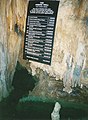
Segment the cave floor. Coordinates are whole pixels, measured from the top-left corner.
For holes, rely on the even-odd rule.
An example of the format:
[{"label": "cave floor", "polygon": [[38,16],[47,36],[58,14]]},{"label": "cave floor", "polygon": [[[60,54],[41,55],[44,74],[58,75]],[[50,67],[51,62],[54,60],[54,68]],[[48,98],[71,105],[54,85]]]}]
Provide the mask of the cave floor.
[{"label": "cave floor", "polygon": [[[34,96],[24,97],[18,101],[18,98],[16,99],[15,100],[13,96],[9,96],[8,98],[3,100],[0,104],[0,120],[51,120],[51,114],[53,110],[55,103],[55,101],[48,99],[42,99],[35,96],[34,98]],[[60,120],[88,120],[88,105],[84,104],[68,102],[64,101],[60,99],[60,100],[57,101],[61,104],[60,116]]]},{"label": "cave floor", "polygon": [[[13,80],[13,85],[15,89],[10,93],[10,95],[1,102],[0,103],[0,120],[51,120],[51,114],[53,110],[56,101],[58,101],[61,105],[60,116],[60,120],[88,120],[88,97],[86,93],[88,90],[84,85],[84,88],[82,90],[79,88],[74,89],[73,93],[69,95],[69,94],[62,92],[61,88],[60,90],[59,88],[57,92],[58,94],[57,100],[56,98],[51,98],[45,97],[45,98],[38,96],[36,96],[32,94],[28,96],[29,92],[29,90],[32,91],[35,86],[35,79],[30,75],[28,73],[26,69],[20,66],[16,68],[16,71]],[[61,85],[62,84],[60,80],[60,87]],[[29,81],[30,78],[30,83]]]}]

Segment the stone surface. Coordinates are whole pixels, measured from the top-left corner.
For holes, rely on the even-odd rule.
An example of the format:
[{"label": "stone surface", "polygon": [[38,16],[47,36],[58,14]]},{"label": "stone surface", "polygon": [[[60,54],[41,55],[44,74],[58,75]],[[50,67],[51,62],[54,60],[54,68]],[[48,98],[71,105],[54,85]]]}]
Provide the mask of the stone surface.
[{"label": "stone surface", "polygon": [[[71,86],[80,86],[82,82],[84,84],[88,82],[88,79],[85,80],[83,76],[82,75],[83,70],[84,72],[84,68],[88,68],[88,63],[87,65],[88,59],[87,55],[88,43],[88,33],[87,35],[88,27],[87,21],[88,15],[88,11],[87,7],[88,5],[88,1],[86,0],[69,0],[61,0],[60,3],[59,9],[58,11],[56,28],[54,40],[54,44],[52,58],[51,66],[31,61],[28,62],[30,62],[30,66],[32,70],[32,75],[36,75],[36,71],[38,67],[39,68],[48,73],[49,73],[50,76],[54,76],[56,80],[63,79],[63,77],[68,70],[67,65],[68,67],[67,62],[68,56],[72,57],[73,61],[71,71],[69,74],[69,78],[66,81],[66,87],[64,90],[69,93],[69,91],[73,91],[71,90]],[[76,69],[75,68],[77,64],[80,68],[81,66],[81,70],[77,69],[76,73],[80,71],[79,77],[74,74]],[[71,64],[71,61],[68,63]]]},{"label": "stone surface", "polygon": [[[4,97],[6,97],[10,91],[11,89],[13,75],[14,73],[17,60],[24,66],[26,66],[27,70],[33,75],[38,76],[41,80],[41,84],[39,81],[40,87],[40,89],[43,81],[42,80],[48,79],[47,76],[52,76],[53,80],[53,81],[61,79],[62,80],[64,75],[67,71],[67,61],[69,53],[70,55],[73,59],[73,65],[71,69],[72,69],[70,76],[71,80],[71,83],[74,77],[74,74],[73,74],[75,66],[78,65],[82,67],[79,78],[79,82],[77,82],[76,87],[80,81],[81,79],[81,83],[87,85],[88,87],[88,75],[87,71],[88,67],[88,53],[87,55],[88,49],[88,1],[86,0],[60,0],[60,5],[58,11],[56,27],[53,50],[51,66],[31,61],[27,61],[23,60],[23,49],[25,25],[26,20],[26,16],[28,0],[1,0],[0,3],[0,100]],[[68,88],[72,86],[72,84],[70,84],[67,78],[66,89],[67,90],[69,89]],[[37,73],[39,68],[41,70],[46,72],[44,76],[41,72]],[[50,84],[48,80],[44,86],[44,89]],[[43,89],[41,89],[42,95],[46,93],[43,93]],[[50,90],[52,87],[49,86]],[[84,55],[84,59],[83,57],[82,54]],[[54,94],[56,93],[55,91]]]},{"label": "stone surface", "polygon": [[12,88],[12,81],[15,70],[15,67],[17,62],[20,46],[22,39],[23,41],[24,28],[26,13],[27,9],[27,0],[26,1],[24,0],[0,0],[0,100],[8,95]]},{"label": "stone surface", "polygon": [[53,112],[52,111],[51,116],[52,120],[60,120],[60,116],[59,111],[60,113],[61,105],[57,102],[56,101],[55,106]]},{"label": "stone surface", "polygon": [[82,52],[86,52],[85,48],[85,44],[87,41],[87,35],[86,30],[87,32],[87,26],[86,26],[84,18],[86,17],[87,11],[87,6],[88,2],[86,1],[81,0],[81,1],[76,0],[75,2],[72,0],[63,0],[60,2],[60,6],[58,11],[58,15],[56,29],[54,44],[54,46],[52,60],[51,66],[44,65],[40,63],[35,62],[31,62],[31,67],[33,71],[33,74],[36,74],[35,71],[37,67],[39,67],[44,70],[45,70],[51,74],[52,75],[58,77],[58,74],[60,74],[60,78],[62,78],[64,71],[66,71],[66,59],[69,53],[73,56],[74,62],[79,60],[80,54]]}]

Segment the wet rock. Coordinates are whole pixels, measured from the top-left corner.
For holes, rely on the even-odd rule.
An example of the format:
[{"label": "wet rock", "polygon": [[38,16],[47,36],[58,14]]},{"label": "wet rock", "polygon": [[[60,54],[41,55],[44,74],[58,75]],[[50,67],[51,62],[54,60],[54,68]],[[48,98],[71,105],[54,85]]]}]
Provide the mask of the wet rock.
[{"label": "wet rock", "polygon": [[[84,52],[86,57],[86,66],[85,66],[87,69],[88,55],[87,53],[88,49],[88,21],[88,16],[87,18],[88,11],[87,9],[88,5],[88,1],[80,0],[61,0],[60,3],[57,16],[57,22],[54,40],[53,52],[52,57],[51,66],[46,65],[35,62],[30,61],[30,62],[23,60],[23,41],[24,37],[23,37],[25,30],[26,16],[28,0],[11,0],[5,1],[7,0],[1,0],[0,3],[0,28],[1,26],[0,33],[0,81],[1,79],[0,83],[0,94],[3,90],[3,95],[1,94],[1,96],[7,97],[7,93],[11,91],[13,77],[15,70],[16,65],[19,55],[19,60],[22,65],[27,67],[28,71],[33,75],[37,76],[39,80],[39,82],[36,87],[34,92],[35,94],[44,95],[50,95],[55,97],[57,92],[60,87],[61,83],[60,85],[58,85],[59,79],[63,79],[63,75],[66,70],[66,65],[67,53],[71,52],[70,53],[74,59],[74,61],[75,61],[79,62],[80,58],[79,52]],[[86,83],[84,79],[82,79],[82,83],[84,83],[88,84],[87,71],[84,74],[84,78],[86,79]],[[83,96],[87,97],[86,92],[87,92],[86,88],[85,90],[82,90],[80,94]],[[66,91],[68,92],[72,89],[68,90],[66,87]],[[54,82],[51,82],[51,77]],[[38,69],[39,69],[39,73],[37,74]],[[19,49],[20,51],[20,56],[19,53]],[[21,44],[21,48],[20,50],[20,46]],[[54,81],[58,80],[58,82]],[[50,86],[49,84],[50,81]],[[69,88],[70,84],[68,87]]]},{"label": "wet rock", "polygon": [[60,120],[60,116],[59,111],[60,113],[61,105],[57,102],[56,101],[55,106],[53,112],[52,111],[51,116],[52,120]]},{"label": "wet rock", "polygon": [[64,97],[68,96],[68,93],[62,90],[63,91],[58,91],[57,93],[57,97],[59,94],[59,97]]}]

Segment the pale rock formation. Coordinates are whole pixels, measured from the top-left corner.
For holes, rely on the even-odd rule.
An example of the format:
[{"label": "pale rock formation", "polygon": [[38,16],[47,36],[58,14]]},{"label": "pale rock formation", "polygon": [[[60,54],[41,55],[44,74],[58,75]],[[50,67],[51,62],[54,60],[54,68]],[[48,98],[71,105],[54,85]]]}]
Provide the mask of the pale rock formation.
[{"label": "pale rock formation", "polygon": [[[19,59],[20,63],[27,67],[28,71],[32,71],[32,75],[36,75],[36,69],[39,68],[47,72],[50,76],[54,76],[57,80],[62,79],[67,70],[67,62],[66,64],[67,57],[69,52],[72,57],[73,57],[74,65],[74,69],[77,62],[81,64],[84,58],[84,64],[83,66],[86,66],[81,70],[81,74],[83,72],[81,79],[82,84],[87,84],[88,82],[88,75],[86,71],[88,70],[88,20],[88,1],[86,0],[60,0],[60,3],[57,16],[56,28],[55,33],[53,50],[51,66],[31,61],[27,61],[23,60],[23,48],[24,36],[26,19],[27,11],[28,0],[0,0],[0,101],[3,97],[7,96],[11,89],[12,80],[14,73],[16,64],[19,56]],[[85,54],[85,58],[80,57],[81,53]],[[84,72],[85,70],[86,74],[84,76]],[[20,47],[20,43],[21,45],[21,50]],[[20,49],[20,53],[19,55],[19,51]],[[68,82],[67,85],[69,87]]]},{"label": "pale rock formation", "polygon": [[[87,11],[88,1],[86,0],[65,0],[61,0],[60,3],[58,11],[56,27],[55,35],[54,40],[54,44],[52,58],[51,66],[50,66],[43,64],[31,61],[28,62],[30,62],[30,66],[32,70],[32,74],[35,75],[36,73],[36,69],[38,68],[42,69],[48,73],[49,73],[49,75],[56,77],[56,80],[61,79],[63,79],[63,76],[68,76],[70,77],[66,78],[66,88],[62,89],[65,91],[69,93],[72,91],[71,86],[76,87],[78,84],[78,87],[81,83],[85,83],[85,79],[83,79],[83,77],[78,76],[78,79],[76,79],[74,80],[74,76],[76,63],[79,64],[80,64],[84,61],[83,65],[84,64],[85,64],[82,70],[80,72],[80,76],[82,73],[84,68],[88,68],[88,63],[87,65],[88,59],[87,51],[88,47],[88,33],[87,35],[88,27],[88,9]],[[68,57],[68,53],[72,56],[73,60],[73,64],[71,69],[69,70],[67,69],[67,65],[66,61]],[[85,58],[81,57],[81,53],[85,54]],[[87,82],[88,80],[88,76],[86,81]],[[79,72],[79,67],[78,70]],[[70,62],[69,63],[70,65]],[[76,80],[76,83],[75,81]]]},{"label": "pale rock formation", "polygon": [[27,3],[29,2],[26,0],[0,0],[0,101],[8,95],[12,88],[12,81],[15,69],[15,67],[17,62],[20,46],[21,42],[23,38],[24,28],[25,28],[24,26],[26,19]]},{"label": "pale rock formation", "polygon": [[[68,55],[69,52],[72,57],[73,57],[74,63],[74,65],[77,60],[78,62],[80,58],[80,48],[82,48],[84,49],[81,49],[81,52],[85,52],[85,55],[87,58],[86,54],[87,50],[86,52],[85,45],[86,47],[88,43],[87,40],[88,39],[87,32],[87,16],[88,12],[87,9],[88,1],[86,0],[80,0],[82,1],[76,0],[61,0],[60,3],[58,11],[56,27],[55,35],[54,39],[54,43],[52,59],[51,66],[35,62],[31,61],[28,62],[30,62],[30,66],[32,70],[32,74],[35,75],[36,73],[36,68],[39,68],[47,71],[50,75],[55,76],[58,81],[59,78],[62,79],[64,74],[67,70],[67,66],[66,62]],[[87,67],[87,63],[86,66],[84,67]],[[81,43],[81,47],[80,45]]]},{"label": "pale rock formation", "polygon": [[51,116],[52,120],[60,120],[60,112],[59,114],[61,107],[61,105],[57,102],[56,101],[55,106],[53,112],[52,111]]}]

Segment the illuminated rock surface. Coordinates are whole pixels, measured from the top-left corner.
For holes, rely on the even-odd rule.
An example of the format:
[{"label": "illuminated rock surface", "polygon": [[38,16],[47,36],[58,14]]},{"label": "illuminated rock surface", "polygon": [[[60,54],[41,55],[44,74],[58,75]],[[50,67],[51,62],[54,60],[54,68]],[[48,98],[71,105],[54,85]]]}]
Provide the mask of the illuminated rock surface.
[{"label": "illuminated rock surface", "polygon": [[23,39],[24,26],[25,22],[26,10],[27,1],[23,0],[1,0],[0,3],[0,100],[8,95],[9,91],[10,92],[12,88],[12,81],[15,69],[15,68],[17,61],[19,52],[20,44]]},{"label": "illuminated rock surface", "polygon": [[60,112],[59,114],[61,107],[61,105],[57,102],[56,101],[55,106],[53,112],[52,111],[51,116],[52,120],[60,120]]},{"label": "illuminated rock surface", "polygon": [[[46,89],[51,90],[50,84],[57,84],[58,81],[63,79],[63,77],[67,71],[67,61],[69,54],[73,58],[72,69],[70,76],[71,81],[66,80],[68,81],[65,83],[66,90],[64,91],[69,92],[68,89],[69,87],[69,90],[71,86],[75,87],[78,85],[83,84],[87,86],[88,86],[88,53],[87,55],[88,49],[88,1],[86,0],[61,0],[60,2],[60,6],[59,6],[57,19],[55,36],[54,43],[52,58],[51,66],[35,62],[23,60],[23,44],[25,27],[26,17],[27,7],[28,1],[26,0],[1,0],[0,3],[0,100],[4,97],[6,97],[11,90],[12,88],[12,83],[13,75],[15,71],[15,67],[18,60],[22,65],[26,67],[28,71],[32,73],[32,75],[39,76],[40,80],[39,82],[40,84],[38,86],[42,87],[43,83],[42,83],[41,78],[43,77],[40,71],[43,71],[45,75],[44,78],[50,80],[50,83],[46,81],[46,85],[44,85],[44,89],[48,86],[50,86]],[[38,90],[37,86],[35,90],[38,94]],[[41,94],[45,94],[42,89]],[[54,91],[56,86],[53,87]],[[68,63],[71,64],[71,61]],[[75,73],[80,73],[78,74],[80,75],[76,74]],[[77,79],[77,82],[73,82],[76,81]],[[39,69],[39,74],[38,72]]]}]

